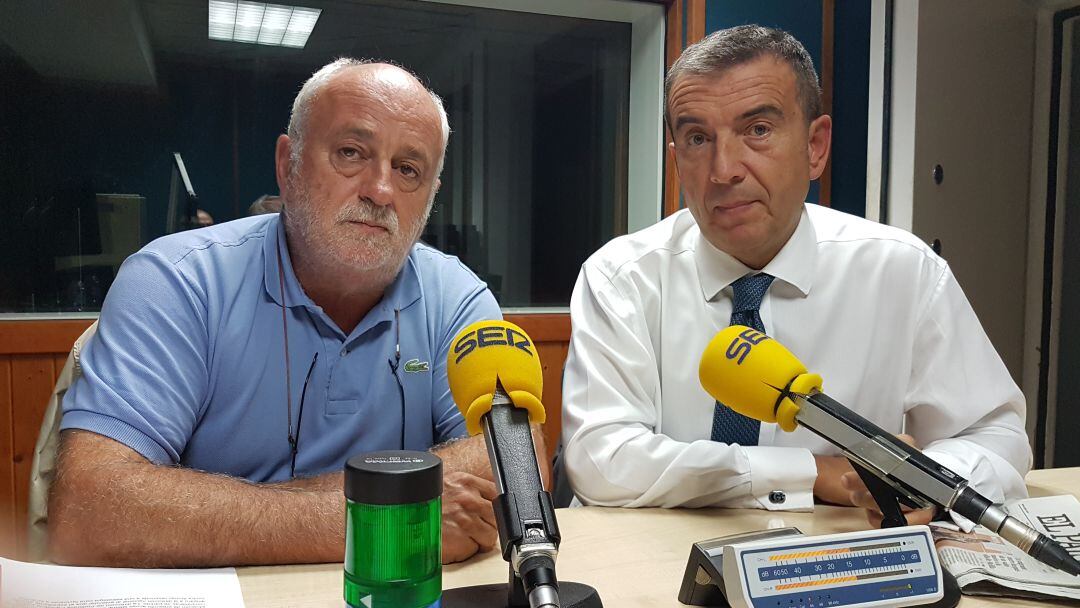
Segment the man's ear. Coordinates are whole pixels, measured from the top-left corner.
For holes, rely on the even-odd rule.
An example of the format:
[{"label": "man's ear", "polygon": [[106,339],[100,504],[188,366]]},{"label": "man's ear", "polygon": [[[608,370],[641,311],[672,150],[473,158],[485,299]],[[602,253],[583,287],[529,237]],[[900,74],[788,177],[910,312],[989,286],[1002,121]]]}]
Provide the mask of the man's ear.
[{"label": "man's ear", "polygon": [[283,134],[277,138],[275,150],[275,167],[276,179],[279,191],[287,201],[289,195],[286,195],[288,179],[291,167],[290,159],[292,142],[287,135]]},{"label": "man's ear", "polygon": [[808,137],[809,174],[811,180],[818,179],[823,174],[827,164],[831,147],[831,139],[832,123],[830,115],[822,115],[810,123]]},{"label": "man's ear", "polygon": [[669,157],[671,161],[674,165],[676,170],[676,174],[681,178],[681,174],[679,170],[678,157],[676,151],[674,142],[668,142],[667,146]]}]

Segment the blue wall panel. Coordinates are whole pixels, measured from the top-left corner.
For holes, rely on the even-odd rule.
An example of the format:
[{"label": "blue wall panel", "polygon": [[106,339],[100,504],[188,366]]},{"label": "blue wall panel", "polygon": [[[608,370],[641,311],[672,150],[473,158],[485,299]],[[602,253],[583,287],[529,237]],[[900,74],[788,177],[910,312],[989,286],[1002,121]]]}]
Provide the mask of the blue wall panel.
[{"label": "blue wall panel", "polygon": [[834,75],[832,115],[834,120],[832,155],[831,203],[833,208],[861,216],[865,215],[869,68],[871,5],[868,0],[841,0],[836,3],[834,11]]}]

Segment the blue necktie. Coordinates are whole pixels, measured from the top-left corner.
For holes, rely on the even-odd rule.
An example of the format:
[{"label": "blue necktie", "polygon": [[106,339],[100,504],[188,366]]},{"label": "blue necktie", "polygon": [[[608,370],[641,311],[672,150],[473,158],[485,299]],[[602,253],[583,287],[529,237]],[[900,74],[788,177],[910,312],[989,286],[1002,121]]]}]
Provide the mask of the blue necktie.
[{"label": "blue necktie", "polygon": [[[760,304],[774,277],[767,274],[762,273],[743,277],[733,283],[733,307],[729,325],[744,325],[765,333],[764,327],[759,312]],[[742,415],[716,401],[711,436],[711,440],[731,444],[737,444],[745,446],[753,446],[758,444],[760,421]]]}]

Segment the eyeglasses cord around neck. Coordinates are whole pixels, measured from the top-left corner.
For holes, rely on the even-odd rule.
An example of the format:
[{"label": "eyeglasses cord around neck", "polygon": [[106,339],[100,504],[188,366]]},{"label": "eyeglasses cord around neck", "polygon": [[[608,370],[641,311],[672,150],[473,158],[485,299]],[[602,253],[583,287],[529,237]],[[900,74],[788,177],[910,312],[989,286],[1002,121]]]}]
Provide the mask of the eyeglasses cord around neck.
[{"label": "eyeglasses cord around neck", "polygon": [[[280,240],[277,244],[277,257],[279,273],[279,290],[284,344],[287,412],[287,436],[291,454],[290,479],[294,479],[298,449],[298,442],[306,397],[307,388],[318,358],[318,351],[316,351],[306,375],[302,391],[295,435],[293,431],[291,393],[291,367],[289,342],[282,254]],[[395,348],[394,357],[388,361],[391,373],[398,387],[402,417],[400,444],[404,450],[406,443],[405,404],[404,387],[398,374],[401,359],[400,334],[400,309],[394,308]]]},{"label": "eyeglasses cord around neck", "polygon": [[291,367],[286,310],[286,303],[283,270],[283,264],[280,241],[277,242],[277,257],[279,272],[279,292],[281,303],[281,307],[284,348],[287,412],[287,437],[290,448],[290,479],[295,479],[296,462],[298,454],[298,441],[303,418],[303,413],[306,396],[307,388],[318,358],[318,350],[314,355],[306,375],[302,391],[295,433],[293,431],[291,393]]}]

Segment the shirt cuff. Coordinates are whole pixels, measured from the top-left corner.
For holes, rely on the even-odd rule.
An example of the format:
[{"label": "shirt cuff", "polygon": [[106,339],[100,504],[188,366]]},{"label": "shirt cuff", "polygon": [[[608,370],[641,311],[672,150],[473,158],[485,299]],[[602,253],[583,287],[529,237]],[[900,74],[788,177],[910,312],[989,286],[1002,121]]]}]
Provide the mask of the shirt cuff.
[{"label": "shirt cuff", "polygon": [[817,473],[816,464],[811,451],[801,448],[762,446],[748,446],[743,449],[749,464],[752,499],[756,501],[758,507],[766,510],[809,511],[813,509],[813,488]]},{"label": "shirt cuff", "polygon": [[153,464],[162,465],[172,465],[178,463],[178,459],[172,457],[168,452],[142,432],[124,421],[106,415],[84,410],[75,410],[64,413],[59,430],[76,429],[92,432],[114,440],[139,453]]}]

